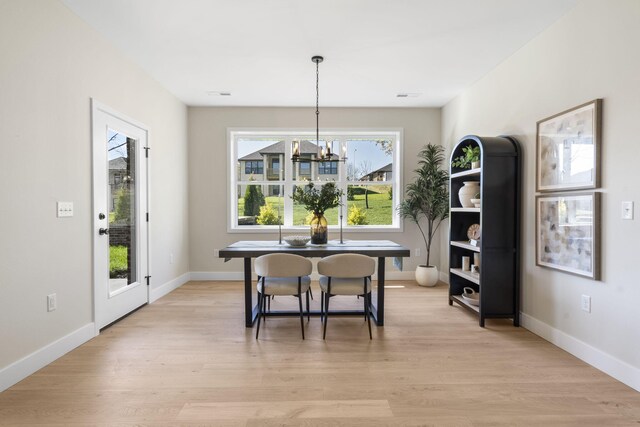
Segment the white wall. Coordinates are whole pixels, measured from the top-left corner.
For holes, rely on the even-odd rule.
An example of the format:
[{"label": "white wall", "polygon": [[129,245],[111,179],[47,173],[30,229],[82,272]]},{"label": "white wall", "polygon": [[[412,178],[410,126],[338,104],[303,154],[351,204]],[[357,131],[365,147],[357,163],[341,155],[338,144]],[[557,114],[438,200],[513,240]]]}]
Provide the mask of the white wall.
[{"label": "white wall", "polygon": [[[212,275],[194,275],[194,278],[203,277],[241,277],[221,273],[242,273],[242,260],[235,260],[225,263],[220,259],[214,257],[214,250],[223,248],[234,241],[242,239],[277,239],[277,232],[272,234],[240,234],[227,232],[228,169],[227,152],[227,127],[279,128],[315,128],[315,114],[312,108],[249,108],[189,107],[189,128],[190,228],[190,267],[192,272],[216,272]],[[403,164],[405,184],[414,178],[413,170],[417,167],[417,153],[427,142],[440,143],[440,109],[330,108],[322,108],[320,118],[321,128],[404,128]],[[413,250],[424,245],[416,236],[418,232],[414,224],[405,221],[404,232],[367,234],[367,238],[391,239]],[[404,259],[405,271],[412,272],[419,258]],[[433,262],[438,263],[438,241],[434,241]],[[364,238],[362,233],[346,233],[344,238]],[[330,238],[338,238],[338,228],[330,231]],[[387,270],[392,277],[396,270],[389,266]]]},{"label": "white wall", "polygon": [[[640,323],[637,243],[640,239],[640,216],[633,221],[621,221],[621,201],[632,200],[640,209],[640,189],[635,155],[638,151],[637,125],[640,111],[640,2],[636,0],[587,0],[580,3],[564,17],[445,107],[442,114],[443,145],[450,147],[466,134],[490,135],[509,134],[517,136],[524,147],[523,230],[523,258],[522,308],[525,326],[553,341],[640,390]],[[536,121],[595,98],[604,98],[602,161],[603,222],[602,227],[602,281],[594,281],[535,266],[534,234],[535,158]],[[581,311],[580,302],[583,294],[592,296],[592,313]],[[446,244],[442,239],[442,267],[446,265]]]},{"label": "white wall", "polygon": [[[24,1],[0,0],[0,374],[6,374],[9,365],[92,323],[92,194],[90,97],[95,99],[149,126],[152,150],[151,171],[151,273],[154,290],[188,272],[188,254],[186,106],[178,100],[112,47],[68,9],[56,0]],[[74,218],[56,219],[56,204],[58,200],[74,202]],[[46,310],[46,294],[57,293],[58,309],[50,314]],[[174,253],[174,264],[169,264],[169,253]]]}]

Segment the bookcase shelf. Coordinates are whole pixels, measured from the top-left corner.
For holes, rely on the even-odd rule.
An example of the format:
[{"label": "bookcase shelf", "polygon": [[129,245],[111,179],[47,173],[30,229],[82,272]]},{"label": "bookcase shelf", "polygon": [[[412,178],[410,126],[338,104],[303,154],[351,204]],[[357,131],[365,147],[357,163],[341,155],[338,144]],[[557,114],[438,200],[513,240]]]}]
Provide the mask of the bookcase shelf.
[{"label": "bookcase shelf", "polygon": [[480,248],[481,247],[472,245],[467,241],[452,241],[449,243],[453,246],[454,246],[462,248],[475,252],[480,252]]},{"label": "bookcase shelf", "polygon": [[469,271],[465,271],[460,268],[450,268],[450,273],[452,273],[469,281],[477,285],[480,285],[480,278],[478,273],[473,273]]}]

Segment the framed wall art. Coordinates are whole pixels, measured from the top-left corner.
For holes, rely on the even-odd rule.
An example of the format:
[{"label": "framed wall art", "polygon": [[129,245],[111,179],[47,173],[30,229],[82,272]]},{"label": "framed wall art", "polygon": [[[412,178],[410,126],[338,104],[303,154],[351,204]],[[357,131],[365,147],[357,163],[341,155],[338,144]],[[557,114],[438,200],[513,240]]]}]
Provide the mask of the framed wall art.
[{"label": "framed wall art", "polygon": [[600,158],[602,103],[601,98],[560,113],[537,122],[536,167],[536,191],[541,192],[561,191],[581,189],[592,189],[600,187]]},{"label": "framed wall art", "polygon": [[597,280],[600,280],[600,193],[594,192],[585,193],[553,194],[536,196],[536,265],[551,268]]}]

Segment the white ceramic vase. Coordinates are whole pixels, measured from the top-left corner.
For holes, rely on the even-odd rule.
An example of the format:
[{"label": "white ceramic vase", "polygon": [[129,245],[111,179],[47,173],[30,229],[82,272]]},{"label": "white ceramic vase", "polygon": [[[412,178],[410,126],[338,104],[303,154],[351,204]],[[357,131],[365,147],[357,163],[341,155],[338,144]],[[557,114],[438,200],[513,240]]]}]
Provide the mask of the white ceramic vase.
[{"label": "white ceramic vase", "polygon": [[458,194],[461,205],[466,208],[471,208],[475,206],[471,201],[471,199],[476,197],[474,196],[480,192],[479,183],[478,181],[466,181],[459,191]]},{"label": "white ceramic vase", "polygon": [[427,266],[421,265],[416,268],[415,277],[417,282],[420,286],[431,287],[435,286],[438,282],[439,276],[437,267],[433,266]]}]

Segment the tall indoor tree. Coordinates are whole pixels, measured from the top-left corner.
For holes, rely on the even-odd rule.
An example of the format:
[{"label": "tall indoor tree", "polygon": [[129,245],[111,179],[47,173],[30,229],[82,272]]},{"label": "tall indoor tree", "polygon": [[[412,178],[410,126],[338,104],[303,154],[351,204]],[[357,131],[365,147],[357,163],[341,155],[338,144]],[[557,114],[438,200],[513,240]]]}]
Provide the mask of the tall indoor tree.
[{"label": "tall indoor tree", "polygon": [[417,226],[423,238],[426,249],[426,263],[417,267],[416,272],[416,279],[421,286],[434,286],[438,280],[438,271],[436,266],[430,265],[431,245],[434,237],[440,225],[449,216],[449,199],[448,186],[449,178],[447,170],[442,168],[444,161],[444,149],[441,145],[427,144],[418,154],[418,168],[414,170],[416,175],[413,182],[407,184],[405,189],[406,197],[398,206],[398,212],[401,217],[413,221]]}]

